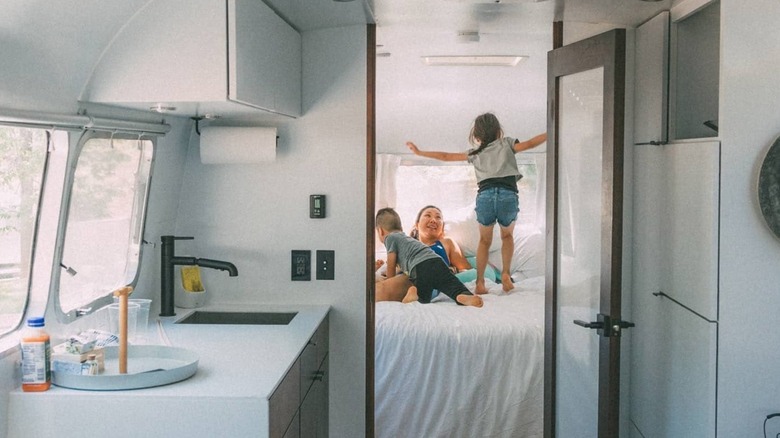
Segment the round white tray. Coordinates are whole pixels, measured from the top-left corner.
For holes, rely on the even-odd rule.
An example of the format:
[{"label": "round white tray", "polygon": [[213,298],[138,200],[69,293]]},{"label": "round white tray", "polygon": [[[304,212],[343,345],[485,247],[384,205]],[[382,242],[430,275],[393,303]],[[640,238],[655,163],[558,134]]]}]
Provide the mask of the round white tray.
[{"label": "round white tray", "polygon": [[199,357],[194,352],[180,348],[156,345],[128,345],[127,374],[119,374],[118,347],[105,347],[105,369],[100,375],[76,375],[52,372],[52,383],[57,386],[74,389],[103,391],[136,389],[154,387],[178,382],[194,375],[197,370]]}]

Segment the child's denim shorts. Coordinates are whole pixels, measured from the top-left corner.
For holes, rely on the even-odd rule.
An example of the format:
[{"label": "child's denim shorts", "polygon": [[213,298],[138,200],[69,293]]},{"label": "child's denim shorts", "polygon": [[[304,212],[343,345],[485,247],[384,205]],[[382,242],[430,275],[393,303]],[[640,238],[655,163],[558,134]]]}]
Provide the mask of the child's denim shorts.
[{"label": "child's denim shorts", "polygon": [[477,195],[475,212],[476,210],[477,221],[484,226],[490,226],[497,222],[503,227],[506,227],[516,220],[519,209],[519,202],[517,193],[508,189],[497,187],[493,187],[482,190]]}]

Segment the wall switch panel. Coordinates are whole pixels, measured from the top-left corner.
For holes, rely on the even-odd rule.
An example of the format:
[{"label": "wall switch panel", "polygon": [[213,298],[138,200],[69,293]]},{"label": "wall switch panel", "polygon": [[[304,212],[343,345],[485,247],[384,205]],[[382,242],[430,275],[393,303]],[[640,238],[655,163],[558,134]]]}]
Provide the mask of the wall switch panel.
[{"label": "wall switch panel", "polygon": [[311,250],[291,250],[291,256],[292,265],[291,274],[291,281],[311,281]]},{"label": "wall switch panel", "polygon": [[335,251],[331,250],[316,250],[316,280],[335,280]]}]

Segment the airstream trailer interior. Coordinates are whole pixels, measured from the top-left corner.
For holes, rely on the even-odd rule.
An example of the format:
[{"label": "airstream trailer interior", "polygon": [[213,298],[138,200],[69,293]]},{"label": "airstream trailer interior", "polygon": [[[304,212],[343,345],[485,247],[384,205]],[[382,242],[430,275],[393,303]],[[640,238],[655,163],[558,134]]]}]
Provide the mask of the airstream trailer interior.
[{"label": "airstream trailer interior", "polygon": [[[422,437],[593,437],[772,436],[780,433],[777,317],[780,277],[780,177],[777,69],[780,5],[774,0],[464,0],[62,0],[8,0],[0,3],[0,392],[0,437],[111,435],[117,436]],[[444,295],[427,304],[377,301],[378,261],[388,257],[373,225],[378,208],[394,207],[408,233],[422,207],[435,204],[442,215],[427,226],[440,227],[474,265],[480,239],[473,206],[477,185],[471,164],[424,159],[409,153],[408,140],[424,149],[460,153],[469,149],[469,133],[476,115],[494,112],[507,136],[522,140],[547,131],[545,144],[518,154],[520,211],[514,227],[510,292],[489,278],[482,308],[460,307]],[[25,392],[20,340],[28,319],[42,316],[51,339],[51,389]],[[102,373],[82,376],[82,356],[98,342]],[[501,269],[501,237],[496,230],[487,267]],[[473,292],[475,277],[460,277]]]}]

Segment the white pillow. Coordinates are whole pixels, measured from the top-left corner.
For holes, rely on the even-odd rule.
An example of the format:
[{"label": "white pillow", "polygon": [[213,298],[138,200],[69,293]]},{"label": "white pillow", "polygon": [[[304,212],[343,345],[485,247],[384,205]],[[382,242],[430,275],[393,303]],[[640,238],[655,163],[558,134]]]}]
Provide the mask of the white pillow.
[{"label": "white pillow", "polygon": [[[514,231],[514,248],[512,262],[510,269],[513,276],[517,275],[521,278],[515,278],[515,281],[536,276],[543,276],[545,272],[545,243],[544,234],[537,228],[530,224],[516,224]],[[462,212],[461,218],[454,214],[455,219],[445,220],[445,235],[451,238],[457,242],[465,256],[476,256],[479,239],[479,231],[475,211],[471,208],[466,212]],[[491,248],[488,262],[499,270],[502,268],[501,249],[500,227],[495,225]]]},{"label": "white pillow", "polygon": [[[544,234],[537,229],[531,230],[525,227],[516,227],[514,231],[514,249],[510,271],[515,281],[522,280],[528,278],[545,275],[545,241]],[[500,238],[497,249],[495,239],[489,255],[489,262],[500,270],[502,265],[500,246]]]},{"label": "white pillow", "polygon": [[[445,219],[445,235],[458,243],[464,256],[476,256],[479,240],[479,230],[476,218],[476,213],[473,206],[464,211],[460,211],[452,215],[448,212],[448,217],[454,217],[454,219]],[[496,241],[500,242],[500,232],[497,225],[494,229],[493,244],[491,250],[496,248],[500,249],[500,245],[496,247]]]}]

